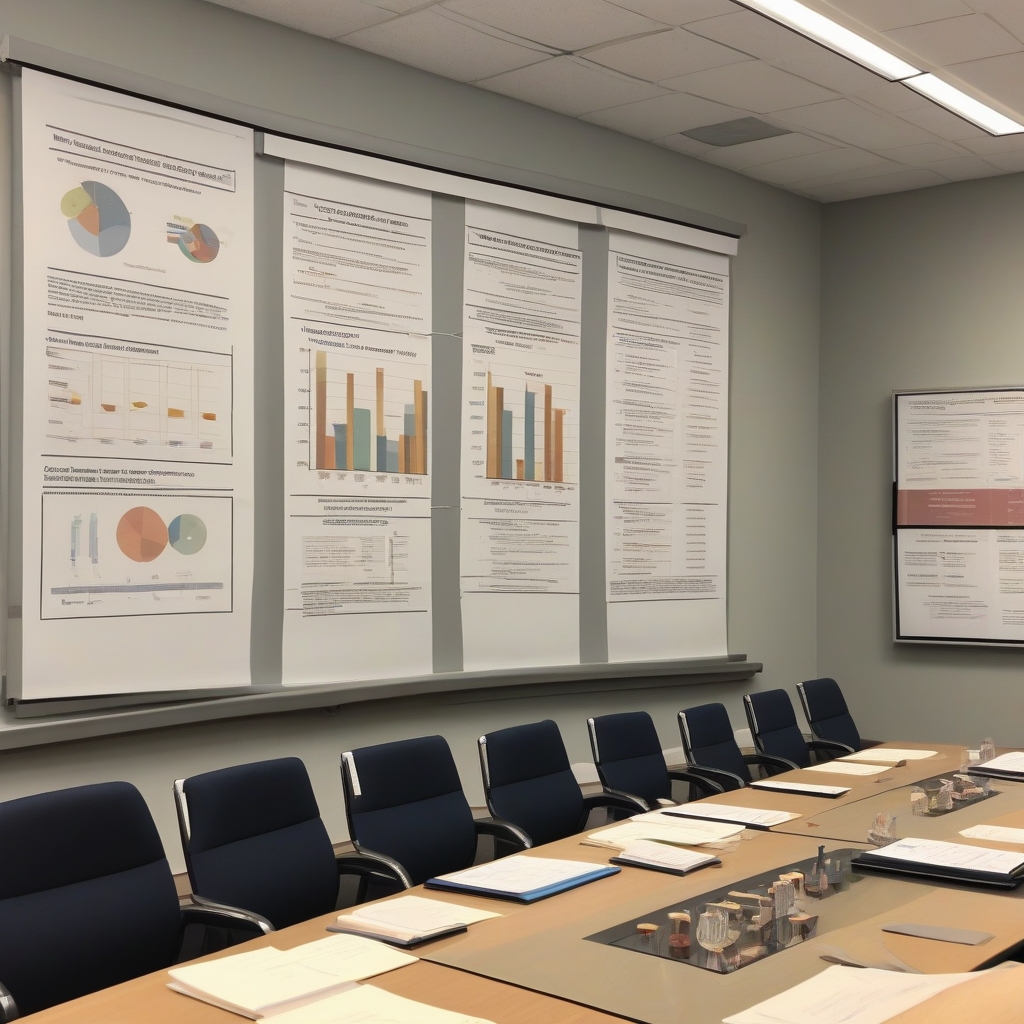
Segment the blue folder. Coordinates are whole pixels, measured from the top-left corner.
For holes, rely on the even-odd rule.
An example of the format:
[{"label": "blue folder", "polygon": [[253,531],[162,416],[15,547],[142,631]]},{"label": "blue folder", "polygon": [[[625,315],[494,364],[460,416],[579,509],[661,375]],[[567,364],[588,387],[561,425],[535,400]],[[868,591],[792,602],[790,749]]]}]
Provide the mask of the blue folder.
[{"label": "blue folder", "polygon": [[477,896],[494,898],[523,903],[532,903],[578,887],[599,879],[619,873],[621,868],[613,866],[603,866],[555,884],[521,893],[516,893],[500,890],[494,890],[447,880],[440,878],[431,878],[424,883],[425,888]]}]

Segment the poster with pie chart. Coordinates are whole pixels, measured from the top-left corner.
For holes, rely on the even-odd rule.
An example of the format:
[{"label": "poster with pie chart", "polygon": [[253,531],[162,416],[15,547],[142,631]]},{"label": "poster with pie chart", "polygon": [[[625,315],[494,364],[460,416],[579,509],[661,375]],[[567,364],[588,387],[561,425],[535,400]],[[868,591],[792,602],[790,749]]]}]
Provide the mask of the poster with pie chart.
[{"label": "poster with pie chart", "polygon": [[197,516],[187,513],[176,516],[168,526],[168,537],[171,547],[180,554],[188,556],[197,554],[205,545],[207,537],[207,529],[205,523]]},{"label": "poster with pie chart", "polygon": [[221,241],[215,231],[208,225],[181,218],[167,223],[167,240],[177,245],[182,254],[191,261],[197,263],[212,263],[220,252]]},{"label": "poster with pie chart", "polygon": [[137,506],[124,514],[118,522],[116,533],[117,544],[123,554],[133,561],[143,563],[152,561],[162,553],[168,544],[168,529],[160,515],[147,506]]},{"label": "poster with pie chart", "polygon": [[131,231],[131,216],[120,196],[112,189],[100,182],[87,180],[66,193],[61,200],[61,212],[68,220],[69,229],[73,238],[82,249],[97,257],[108,257],[119,253],[128,242]]}]

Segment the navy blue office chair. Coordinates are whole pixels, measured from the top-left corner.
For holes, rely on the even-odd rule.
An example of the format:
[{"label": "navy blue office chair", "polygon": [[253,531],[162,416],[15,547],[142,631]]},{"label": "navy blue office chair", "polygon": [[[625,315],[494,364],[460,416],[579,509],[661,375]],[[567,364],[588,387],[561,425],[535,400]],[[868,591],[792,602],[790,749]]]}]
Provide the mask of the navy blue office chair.
[{"label": "navy blue office chair", "polygon": [[789,762],[762,754],[744,754],[740,751],[726,708],[720,703],[709,703],[678,712],[678,724],[689,771],[716,781],[727,791],[743,788],[752,782],[750,767],[757,766],[769,775],[790,770],[792,766]]},{"label": "navy blue office chair", "polygon": [[591,808],[602,807],[616,809],[631,815],[650,809],[644,801],[626,794],[604,793],[584,796],[573,774],[557,723],[548,720],[541,722],[508,728],[481,736],[478,742],[484,787],[488,807],[495,816],[514,823],[529,836],[535,847],[583,831]]},{"label": "navy blue office chair", "polygon": [[293,757],[229,767],[174,782],[174,790],[183,849],[194,901],[244,907],[270,921],[278,929],[334,910],[338,900],[339,872],[369,877],[380,872],[380,864],[348,855],[336,857],[325,827],[303,761]]},{"label": "navy blue office chair", "polygon": [[641,799],[649,808],[675,805],[672,795],[672,780],[687,782],[705,795],[724,792],[723,786],[691,771],[676,769],[668,769],[654,723],[648,713],[641,711],[588,718],[588,727],[594,761],[605,792]]},{"label": "navy blue office chair", "polygon": [[789,694],[784,689],[774,689],[744,695],[745,712],[756,747],[761,752],[789,762],[792,768],[806,768],[812,763],[812,751],[822,760],[828,760],[837,756],[854,752],[852,747],[842,743],[826,740],[806,740],[799,728]]},{"label": "navy blue office chair", "polygon": [[175,964],[181,949],[184,927],[191,923],[233,928],[247,926],[256,934],[272,930],[268,924],[234,908],[180,907],[174,881],[153,819],[139,791],[127,782],[113,782],[39,794],[0,804],[0,1022],[11,1020]]},{"label": "navy blue office chair", "polygon": [[473,819],[449,746],[442,736],[431,736],[366,747],[343,753],[341,767],[350,836],[359,854],[377,862],[380,871],[406,889],[437,876],[472,866],[477,852],[477,835],[493,836],[498,855],[531,847],[529,837],[510,823],[494,819]]},{"label": "navy blue office chair", "polygon": [[843,694],[837,682],[831,678],[822,678],[796,683],[803,710],[815,739],[841,743],[855,750],[862,750],[878,743],[863,740],[849,711]]}]

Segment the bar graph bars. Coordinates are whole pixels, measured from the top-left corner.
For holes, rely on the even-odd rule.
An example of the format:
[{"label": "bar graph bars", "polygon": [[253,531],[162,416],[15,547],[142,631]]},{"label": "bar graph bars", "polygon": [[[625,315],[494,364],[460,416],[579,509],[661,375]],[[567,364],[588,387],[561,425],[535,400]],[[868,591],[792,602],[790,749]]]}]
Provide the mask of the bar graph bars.
[{"label": "bar graph bars", "polygon": [[[552,386],[548,384],[535,385],[532,391],[529,383],[524,385],[521,417],[522,459],[513,455],[520,429],[513,409],[509,407],[507,388],[493,385],[492,374],[487,372],[487,442],[486,475],[488,479],[511,479],[533,481],[564,482],[564,457],[565,409],[554,407]],[[538,397],[542,398],[540,423],[543,433],[542,450],[537,451]]]},{"label": "bar graph bars", "polygon": [[330,365],[327,351],[317,350],[313,369],[314,389],[315,469],[422,475],[428,473],[428,394],[421,379],[405,377],[378,366],[372,371],[338,371]]}]

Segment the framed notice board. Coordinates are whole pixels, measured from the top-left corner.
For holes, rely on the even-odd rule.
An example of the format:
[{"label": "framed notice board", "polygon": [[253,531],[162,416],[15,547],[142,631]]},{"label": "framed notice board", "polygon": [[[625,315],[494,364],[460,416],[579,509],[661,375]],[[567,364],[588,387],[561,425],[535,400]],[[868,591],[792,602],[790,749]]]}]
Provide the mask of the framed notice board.
[{"label": "framed notice board", "polygon": [[894,639],[898,642],[969,644],[1011,646],[1024,645],[1024,386],[896,392],[893,397],[894,450],[893,529]]}]

